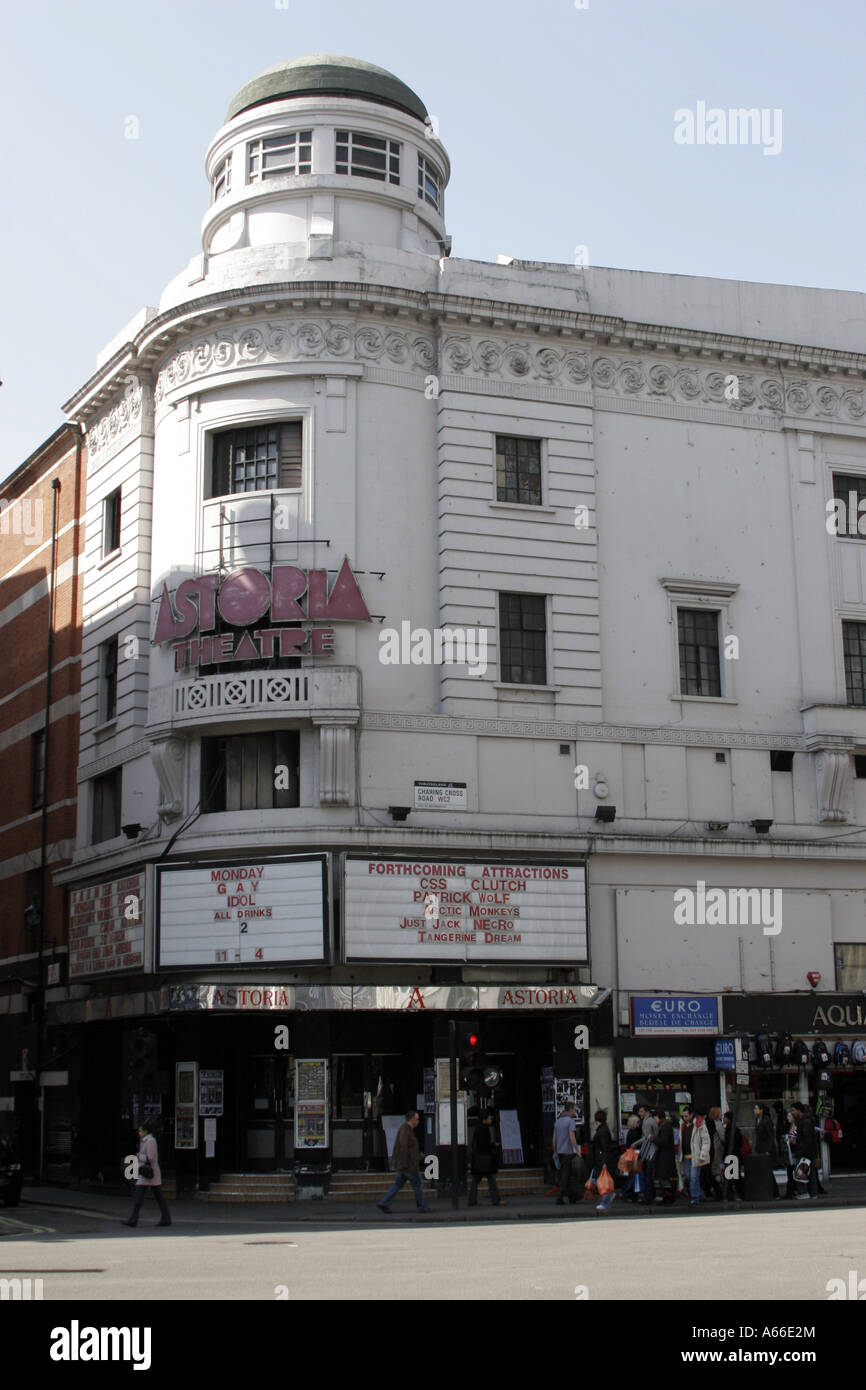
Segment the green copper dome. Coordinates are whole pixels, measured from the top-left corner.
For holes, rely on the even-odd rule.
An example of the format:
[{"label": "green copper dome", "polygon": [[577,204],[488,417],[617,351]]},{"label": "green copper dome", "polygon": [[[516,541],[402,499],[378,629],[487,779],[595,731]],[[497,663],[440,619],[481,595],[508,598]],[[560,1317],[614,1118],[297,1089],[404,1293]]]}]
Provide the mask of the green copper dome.
[{"label": "green copper dome", "polygon": [[359,60],[336,55],[322,54],[301,57],[277,64],[261,73],[244,86],[231,103],[226,116],[226,122],[249,108],[274,101],[304,96],[340,96],[369,101],[389,106],[410,114],[423,122],[427,117],[427,111],[420,99],[406,84],[385,69]]}]

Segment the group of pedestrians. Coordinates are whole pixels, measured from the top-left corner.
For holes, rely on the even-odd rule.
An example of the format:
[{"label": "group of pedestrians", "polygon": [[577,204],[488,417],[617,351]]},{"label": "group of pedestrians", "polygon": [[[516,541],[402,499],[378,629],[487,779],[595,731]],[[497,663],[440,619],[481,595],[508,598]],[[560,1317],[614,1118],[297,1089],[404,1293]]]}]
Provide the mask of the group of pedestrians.
[{"label": "group of pedestrians", "polygon": [[[623,1158],[614,1145],[605,1110],[595,1111],[596,1127],[588,1148],[591,1156],[590,1191],[595,1188],[600,1196],[596,1211],[610,1212],[615,1194],[634,1204],[672,1205],[681,1192],[695,1207],[711,1201],[742,1201],[745,1196],[744,1168],[749,1160],[752,1197],[761,1200],[780,1197],[773,1170],[782,1163],[787,1169],[787,1198],[814,1201],[821,1189],[818,1177],[820,1154],[817,1122],[804,1104],[794,1103],[783,1122],[784,1108],[778,1105],[776,1122],[767,1104],[755,1103],[755,1148],[735,1123],[730,1110],[723,1115],[720,1107],[703,1108],[686,1106],[679,1117],[648,1105],[637,1106],[627,1123]],[[574,1159],[580,1153],[575,1106],[568,1106],[555,1124],[553,1149],[561,1171],[557,1204],[562,1204],[568,1197]],[[604,1194],[598,1182],[605,1170],[611,1178],[616,1167],[627,1175],[620,1194],[604,1179]],[[728,1171],[725,1160],[732,1155],[736,1161]]]}]

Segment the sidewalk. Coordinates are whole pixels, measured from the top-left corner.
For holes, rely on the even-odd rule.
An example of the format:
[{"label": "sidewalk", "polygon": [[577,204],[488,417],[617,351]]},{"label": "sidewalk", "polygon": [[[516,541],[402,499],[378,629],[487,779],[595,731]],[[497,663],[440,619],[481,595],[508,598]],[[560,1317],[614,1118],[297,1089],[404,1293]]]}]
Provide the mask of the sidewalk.
[{"label": "sidewalk", "polygon": [[[373,1203],[340,1203],[327,1200],[273,1203],[204,1203],[190,1198],[168,1199],[173,1222],[184,1229],[232,1224],[398,1224],[407,1222],[431,1224],[557,1220],[584,1218],[596,1220],[665,1220],[676,1214],[700,1220],[708,1216],[723,1216],[728,1212],[809,1210],[866,1206],[866,1176],[834,1178],[825,1195],[812,1202],[785,1201],[710,1203],[698,1209],[692,1208],[681,1198],[671,1207],[642,1207],[615,1201],[610,1218],[597,1215],[593,1201],[558,1208],[553,1197],[517,1197],[495,1208],[486,1201],[467,1209],[465,1194],[461,1194],[459,1210],[454,1210],[448,1197],[434,1199],[429,1216],[416,1211],[412,1198],[398,1199],[389,1215],[381,1213]],[[128,1217],[132,1198],[132,1184],[128,1196],[78,1191],[55,1187],[25,1186],[19,1211],[25,1215],[29,1205],[63,1208],[117,1223]],[[156,1218],[156,1204],[150,1199],[143,1210],[144,1224]]]}]

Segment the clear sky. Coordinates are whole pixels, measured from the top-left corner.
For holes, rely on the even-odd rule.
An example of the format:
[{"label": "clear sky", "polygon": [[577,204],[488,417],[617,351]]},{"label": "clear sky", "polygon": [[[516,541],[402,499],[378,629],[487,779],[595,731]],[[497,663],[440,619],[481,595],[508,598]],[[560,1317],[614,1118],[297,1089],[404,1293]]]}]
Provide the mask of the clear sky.
[{"label": "clear sky", "polygon": [[[595,265],[858,290],[864,289],[864,173],[866,5],[863,0],[721,0],[589,0],[586,9],[566,0],[209,0],[87,0],[17,0],[4,8],[0,102],[6,132],[0,258],[3,333],[0,339],[0,478],[8,474],[62,422],[61,405],[95,369],[95,355],[143,304],[156,304],[162,287],[200,249],[199,226],[209,200],[202,159],[233,95],[256,73],[280,60],[315,52],[345,53],[389,68],[416,90],[434,116],[453,164],[445,211],[455,256],[496,261],[497,255],[572,263],[579,245]],[[677,144],[674,112],[697,107],[781,110],[781,150],[766,156],[761,145]],[[124,138],[127,117],[139,118],[139,139]]]}]

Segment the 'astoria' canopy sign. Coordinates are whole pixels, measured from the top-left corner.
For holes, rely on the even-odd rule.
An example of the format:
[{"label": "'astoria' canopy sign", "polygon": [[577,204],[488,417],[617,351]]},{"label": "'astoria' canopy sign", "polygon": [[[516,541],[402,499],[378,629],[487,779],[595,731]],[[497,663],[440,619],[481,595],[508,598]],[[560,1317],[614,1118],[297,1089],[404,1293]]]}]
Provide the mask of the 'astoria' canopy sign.
[{"label": "'astoria' canopy sign", "polygon": [[[304,570],[292,565],[275,565],[269,574],[253,568],[237,569],[223,578],[218,572],[182,581],[172,598],[166,584],[161,595],[154,639],[156,645],[172,641],[176,670],[185,666],[298,655],[304,652],[327,656],[334,651],[334,628],[311,626],[316,622],[368,622],[372,619],[346,557],[329,592],[327,570]],[[240,633],[217,632],[218,618],[235,628],[246,629]],[[184,641],[197,631],[199,637]],[[264,619],[265,625],[256,627]]]}]

